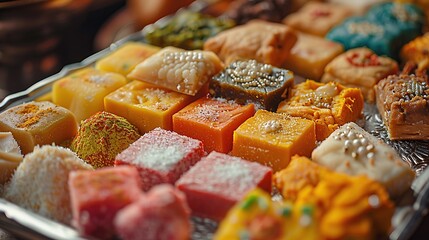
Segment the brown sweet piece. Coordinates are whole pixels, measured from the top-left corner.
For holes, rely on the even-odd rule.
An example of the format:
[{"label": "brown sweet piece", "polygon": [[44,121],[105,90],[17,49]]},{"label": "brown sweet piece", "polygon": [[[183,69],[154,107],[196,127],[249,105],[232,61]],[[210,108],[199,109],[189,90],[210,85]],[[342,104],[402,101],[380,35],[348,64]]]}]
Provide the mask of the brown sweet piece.
[{"label": "brown sweet piece", "polygon": [[246,60],[244,61],[236,61],[230,64],[224,71],[213,77],[209,87],[210,88],[209,93],[214,96],[236,101],[241,104],[254,103],[259,108],[274,111],[281,100],[284,99],[283,95],[291,88],[294,82],[294,76],[292,72],[284,69],[276,68],[268,64],[257,63],[256,60]]},{"label": "brown sweet piece", "polygon": [[274,66],[281,67],[289,55],[291,49],[297,40],[296,34],[288,27],[282,24],[272,23],[261,20],[252,20],[246,24],[222,32],[206,41],[204,45],[204,50],[212,51],[218,55],[227,65],[236,60],[243,59],[254,59],[259,62],[270,64]]},{"label": "brown sweet piece", "polygon": [[297,12],[291,14],[286,17],[283,22],[287,25],[297,30],[314,35],[323,37],[333,27],[338,24],[346,18],[351,15],[352,11],[348,8],[344,6],[336,4],[317,2],[310,1],[306,4]]},{"label": "brown sweet piece", "polygon": [[403,140],[407,139],[412,140],[425,140],[429,139],[429,94],[428,81],[426,78],[413,75],[400,74],[402,75],[392,75],[380,81],[375,88],[377,98],[376,99],[377,106],[385,124],[391,140]]},{"label": "brown sweet piece", "polygon": [[371,102],[375,102],[374,87],[378,81],[392,74],[396,74],[398,71],[398,64],[392,59],[388,57],[379,56],[369,49],[364,47],[362,48],[358,48],[352,49],[338,56],[327,65],[323,76],[321,82],[327,83],[330,82],[337,82],[347,87],[360,88],[366,101]]}]

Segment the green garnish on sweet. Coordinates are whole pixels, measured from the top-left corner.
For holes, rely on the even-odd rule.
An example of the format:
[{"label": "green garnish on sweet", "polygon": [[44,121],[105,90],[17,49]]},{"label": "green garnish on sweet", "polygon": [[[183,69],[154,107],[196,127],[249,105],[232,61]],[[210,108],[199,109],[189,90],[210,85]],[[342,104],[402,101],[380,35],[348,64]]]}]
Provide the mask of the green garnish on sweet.
[{"label": "green garnish on sweet", "polygon": [[250,196],[246,199],[244,201],[241,205],[241,208],[244,210],[249,210],[252,206],[254,204],[258,202],[259,197],[255,195],[252,195]]}]

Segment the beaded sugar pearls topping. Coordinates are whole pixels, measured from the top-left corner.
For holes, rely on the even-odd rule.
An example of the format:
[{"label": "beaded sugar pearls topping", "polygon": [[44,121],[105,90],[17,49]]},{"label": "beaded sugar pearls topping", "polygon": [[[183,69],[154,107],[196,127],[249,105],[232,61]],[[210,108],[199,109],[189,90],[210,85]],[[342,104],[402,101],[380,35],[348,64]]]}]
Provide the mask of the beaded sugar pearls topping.
[{"label": "beaded sugar pearls topping", "polygon": [[[277,87],[281,86],[285,79],[285,73],[280,71],[274,71],[274,67],[268,64],[259,63],[255,60],[250,60],[248,61],[238,61],[234,62],[229,66],[226,69],[225,73],[231,78],[231,82],[244,88],[258,88],[273,87]],[[221,78],[226,76],[220,76]]]},{"label": "beaded sugar pearls topping", "polygon": [[374,161],[375,151],[375,147],[366,137],[359,133],[356,133],[350,126],[346,126],[344,130],[338,132],[334,137],[335,141],[336,140],[344,141],[344,152],[350,154],[353,158],[358,159],[363,159],[365,158],[371,161]]}]

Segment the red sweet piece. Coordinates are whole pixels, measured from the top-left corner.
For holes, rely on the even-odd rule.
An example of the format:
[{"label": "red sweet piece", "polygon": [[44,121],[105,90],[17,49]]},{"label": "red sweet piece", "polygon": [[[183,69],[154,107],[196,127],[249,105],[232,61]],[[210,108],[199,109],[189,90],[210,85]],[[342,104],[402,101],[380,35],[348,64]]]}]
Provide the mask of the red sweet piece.
[{"label": "red sweet piece", "polygon": [[142,188],[146,191],[155,185],[162,183],[169,183],[174,184],[179,178],[185,172],[205,155],[203,144],[201,141],[177,134],[177,133],[159,128],[157,128],[144,135],[121,153],[116,156],[115,165],[131,165],[136,166],[140,174],[142,182]]},{"label": "red sweet piece", "polygon": [[116,231],[123,240],[182,240],[190,239],[191,228],[190,219],[190,210],[186,202],[185,195],[171,185],[163,184],[153,188],[146,194],[141,196],[139,200],[129,205],[118,213],[115,219],[115,225]]},{"label": "red sweet piece", "polygon": [[262,165],[258,163],[244,160],[240,158],[216,152],[214,151],[200,161],[177,181],[176,186],[185,193],[189,205],[192,210],[193,215],[210,218],[218,221],[224,218],[229,209],[240,200],[251,190],[258,187],[270,193],[271,191],[271,182],[272,172],[271,168]]},{"label": "red sweet piece", "polygon": [[69,180],[69,186],[73,217],[73,224],[82,235],[95,237],[102,239],[106,239],[114,237],[114,226],[113,221],[118,211],[127,205],[139,199],[142,194],[138,172],[134,167],[128,166],[123,166],[119,167],[112,167],[104,168],[94,171],[75,171],[70,173]]}]

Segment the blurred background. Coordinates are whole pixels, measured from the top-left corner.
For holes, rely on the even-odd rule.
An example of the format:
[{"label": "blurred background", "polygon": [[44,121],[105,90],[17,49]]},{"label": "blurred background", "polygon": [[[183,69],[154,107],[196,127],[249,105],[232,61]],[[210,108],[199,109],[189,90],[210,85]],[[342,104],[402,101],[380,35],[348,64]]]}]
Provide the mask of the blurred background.
[{"label": "blurred background", "polygon": [[65,65],[81,61],[92,54],[106,48],[113,42],[127,35],[140,30],[146,25],[152,23],[158,19],[175,11],[180,7],[190,4],[192,0],[73,0],[13,0],[9,1],[0,1],[0,101],[8,94],[23,90],[40,80],[58,72]]}]

